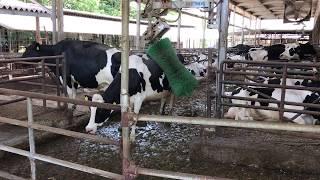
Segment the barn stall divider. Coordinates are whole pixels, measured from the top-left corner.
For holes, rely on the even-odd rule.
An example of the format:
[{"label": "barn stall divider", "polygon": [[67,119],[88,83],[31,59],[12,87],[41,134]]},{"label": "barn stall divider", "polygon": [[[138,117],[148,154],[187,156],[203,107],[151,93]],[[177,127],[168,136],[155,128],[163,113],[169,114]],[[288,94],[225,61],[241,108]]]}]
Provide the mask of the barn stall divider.
[{"label": "barn stall divider", "polygon": [[[0,60],[0,64],[10,64],[11,67],[13,63],[14,64],[31,65],[41,65],[41,71],[40,75],[35,75],[21,76],[13,78],[9,78],[8,80],[1,80],[0,85],[10,83],[17,82],[30,85],[41,86],[42,92],[46,95],[46,88],[56,88],[56,92],[57,96],[61,96],[61,91],[64,96],[67,96],[66,83],[66,68],[65,61],[63,53],[62,55],[52,56],[35,57],[27,58],[7,58]],[[53,75],[49,72],[50,77],[55,81],[55,85],[51,85],[46,83],[46,66],[55,67],[55,75]],[[17,102],[26,100],[26,98],[17,98],[17,99],[5,101],[0,103],[0,105],[4,105]],[[6,75],[10,77],[10,75],[14,74],[15,70],[11,69],[0,73]],[[63,83],[61,88],[59,77],[60,75],[60,67],[62,71],[61,75]],[[41,83],[37,82],[32,82],[29,80],[37,80],[41,78]],[[46,102],[47,101],[43,100],[43,107],[46,107]],[[56,63],[47,63],[50,61],[54,61]],[[59,108],[61,103],[58,103]],[[33,62],[38,61],[40,62]]]},{"label": "barn stall divider", "polygon": [[[217,73],[220,79],[219,84],[219,89],[223,90],[225,85],[233,85],[249,91],[251,93],[257,94],[261,96],[260,98],[243,97],[231,95],[225,95],[224,91],[216,92],[217,102],[216,115],[223,117],[224,111],[224,106],[233,107],[239,107],[275,111],[279,111],[279,120],[285,122],[283,121],[291,122],[302,114],[320,115],[318,111],[305,110],[305,108],[320,108],[319,102],[320,98],[315,99],[310,103],[302,103],[285,101],[286,90],[307,90],[313,92],[319,92],[320,88],[311,83],[309,87],[302,86],[302,82],[298,82],[298,81],[307,80],[304,84],[308,84],[308,81],[320,82],[320,78],[317,71],[320,67],[320,63],[284,62],[276,62],[271,60],[266,62],[225,60],[220,66],[221,71]],[[277,88],[281,89],[280,100],[276,100],[269,95],[265,94],[254,89],[255,88]],[[231,99],[263,103],[272,103],[277,104],[278,107],[259,106],[246,104],[239,104],[227,103]],[[225,80],[225,76],[240,75],[244,76],[245,81],[241,80]],[[284,112],[298,113],[293,117],[287,120],[283,116]],[[268,78],[270,79],[275,78],[279,80],[279,84],[269,83],[263,82]],[[303,110],[295,109],[286,109],[284,105],[303,107]],[[293,85],[287,84],[288,79],[289,81],[295,80],[299,84]],[[236,67],[230,68],[225,68],[231,63],[237,66]],[[259,77],[264,79],[259,81]],[[226,102],[223,102],[225,98]]]}]

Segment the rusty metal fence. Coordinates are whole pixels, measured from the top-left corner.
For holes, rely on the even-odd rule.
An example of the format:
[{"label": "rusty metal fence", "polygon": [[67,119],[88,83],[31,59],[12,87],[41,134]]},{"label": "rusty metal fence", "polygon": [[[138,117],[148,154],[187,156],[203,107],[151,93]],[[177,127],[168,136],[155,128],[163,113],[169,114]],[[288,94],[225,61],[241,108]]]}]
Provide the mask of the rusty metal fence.
[{"label": "rusty metal fence", "polygon": [[[26,72],[22,74],[18,77],[13,77],[16,71],[22,69],[14,69],[10,68],[3,71],[1,71],[1,75],[5,75],[9,78],[0,80],[0,85],[19,82],[19,83],[32,85],[37,86],[41,86],[42,93],[45,94],[47,93],[47,88],[56,88],[56,93],[58,97],[62,94],[67,95],[66,86],[66,67],[64,57],[64,55],[60,55],[56,56],[49,56],[37,57],[25,58],[9,57],[11,58],[2,57],[5,59],[0,60],[0,65],[7,65],[11,66],[18,65],[16,66],[22,65],[23,71],[25,65],[33,67],[27,69],[34,69],[38,66],[40,66],[41,70],[38,75],[35,70],[30,73],[33,75],[30,75]],[[19,99],[10,100],[5,102],[1,102],[0,105],[12,103],[25,100],[25,98],[17,98]],[[51,78],[55,83],[54,85],[50,84],[47,84],[46,80],[46,76],[47,72]],[[48,66],[55,68],[55,74],[46,70]],[[60,84],[59,76],[61,76],[63,81],[62,86]],[[47,101],[43,100],[43,106],[46,107],[46,102]],[[35,82],[31,80],[39,80],[40,78],[41,82]],[[60,103],[59,104],[60,107]]]},{"label": "rusty metal fence", "polygon": [[[286,91],[289,90],[305,90],[313,92],[320,92],[320,86],[315,85],[320,83],[320,78],[318,71],[320,63],[283,62],[271,61],[262,62],[250,61],[245,61],[225,60],[220,67],[221,71],[217,73],[220,79],[219,84],[221,91],[216,93],[217,103],[216,113],[218,117],[223,117],[225,106],[232,107],[237,107],[268,110],[273,111],[279,111],[279,121],[292,121],[302,114],[320,115],[320,112],[313,110],[305,110],[308,108],[320,108],[320,103],[319,105],[320,98],[315,99],[312,103],[302,103],[285,101]],[[260,95],[260,98],[244,97],[225,95],[224,90],[226,85],[232,85],[246,90],[252,93]],[[253,89],[256,88],[270,88],[281,89],[280,101],[271,97],[271,96]],[[268,103],[272,103],[277,105],[277,107],[258,106],[247,104],[236,104],[228,102],[232,99],[251,102]],[[300,81],[304,80],[317,82],[303,87],[300,83],[296,84],[292,84],[288,83],[289,80]],[[293,118],[289,119],[285,119],[283,116],[284,112],[298,113]],[[274,78],[279,80],[279,84],[263,82],[266,78],[270,79]],[[295,109],[289,109],[285,108],[285,105],[290,105],[299,107],[303,107],[303,110]],[[232,76],[242,76],[243,80],[231,80],[226,78]],[[234,68],[227,68],[228,64],[233,64]],[[262,76],[262,81],[258,78]]]}]

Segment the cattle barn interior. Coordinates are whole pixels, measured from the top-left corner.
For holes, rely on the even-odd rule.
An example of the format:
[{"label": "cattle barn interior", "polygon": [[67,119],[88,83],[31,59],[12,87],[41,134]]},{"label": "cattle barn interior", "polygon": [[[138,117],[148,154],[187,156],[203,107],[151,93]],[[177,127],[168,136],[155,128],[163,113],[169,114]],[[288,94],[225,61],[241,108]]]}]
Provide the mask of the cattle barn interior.
[{"label": "cattle barn interior", "polygon": [[[121,1],[121,17],[69,9],[65,7],[66,0],[39,1],[35,0],[0,0],[0,179],[87,179],[259,179],[320,179],[320,153],[319,149],[320,129],[320,78],[319,74],[320,4],[317,0],[152,0]],[[130,13],[130,8],[136,10],[135,18]]]}]

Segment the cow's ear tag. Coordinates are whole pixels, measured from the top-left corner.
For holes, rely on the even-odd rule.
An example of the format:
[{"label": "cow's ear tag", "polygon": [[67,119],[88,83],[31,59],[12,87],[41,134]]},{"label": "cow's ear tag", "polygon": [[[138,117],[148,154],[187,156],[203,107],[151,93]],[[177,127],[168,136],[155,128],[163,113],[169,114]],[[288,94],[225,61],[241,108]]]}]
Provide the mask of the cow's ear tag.
[{"label": "cow's ear tag", "polygon": [[36,49],[38,52],[40,50],[39,46],[37,46]]},{"label": "cow's ear tag", "polygon": [[90,100],[88,98],[88,96],[85,96],[84,100],[85,98],[85,102],[86,101]]},{"label": "cow's ear tag", "polygon": [[114,105],[116,105],[116,102],[113,102]]}]

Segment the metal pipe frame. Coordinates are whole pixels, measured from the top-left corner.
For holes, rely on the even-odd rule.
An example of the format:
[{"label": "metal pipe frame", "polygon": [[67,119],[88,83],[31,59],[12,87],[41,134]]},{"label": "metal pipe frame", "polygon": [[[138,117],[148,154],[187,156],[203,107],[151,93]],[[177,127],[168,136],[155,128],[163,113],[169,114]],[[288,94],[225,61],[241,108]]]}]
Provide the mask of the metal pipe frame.
[{"label": "metal pipe frame", "polygon": [[89,106],[93,106],[95,107],[108,109],[119,110],[121,109],[119,105],[110,104],[106,103],[100,103],[94,102],[68,98],[45,94],[32,92],[23,91],[15,90],[10,89],[0,88],[0,94],[13,95],[14,95],[33,98],[50,100],[54,101],[58,101],[62,102],[75,104],[80,105]]},{"label": "metal pipe frame", "polygon": [[120,144],[120,142],[102,137],[97,136],[89,134],[81,133],[63,129],[47,126],[33,123],[31,124],[25,121],[8,118],[4,117],[0,117],[0,122],[3,123],[9,124],[22,127],[31,128],[37,130],[44,131],[52,133],[66,136],[80,139],[84,139],[89,140],[95,142],[102,143],[119,146]]},{"label": "metal pipe frame", "polygon": [[18,98],[13,100],[9,100],[4,102],[0,102],[0,106],[9,104],[22,101],[26,100],[26,98],[24,97],[20,98]]},{"label": "metal pipe frame", "polygon": [[211,118],[202,118],[175,116],[169,116],[149,115],[139,114],[139,116],[134,118],[139,121],[148,121],[168,123],[190,124],[197,125],[206,125],[213,126],[232,127],[243,128],[258,129],[281,130],[287,131],[306,132],[320,133],[320,128],[319,126],[307,125],[303,125],[287,123],[264,122],[256,121],[239,121],[227,119]]},{"label": "metal pipe frame", "polygon": [[9,80],[0,81],[0,84],[13,83],[13,82],[24,81],[39,79],[43,78],[43,76],[41,75],[33,75],[35,76],[23,77],[16,78]]},{"label": "metal pipe frame", "polygon": [[160,170],[137,167],[136,169],[137,173],[143,175],[154,176],[158,177],[174,179],[189,180],[199,179],[202,180],[227,180],[227,178],[214,177],[208,176],[197,175],[193,174],[176,172]]},{"label": "metal pipe frame", "polygon": [[14,63],[20,61],[29,61],[40,60],[44,59],[49,60],[61,59],[65,57],[62,55],[58,55],[56,56],[48,56],[36,57],[20,58],[15,58],[5,59],[0,61],[0,65],[2,63]]},{"label": "metal pipe frame", "polygon": [[31,180],[36,180],[36,168],[35,159],[33,157],[35,153],[35,146],[34,133],[33,128],[31,128],[32,123],[33,125],[33,116],[32,103],[31,98],[27,98],[27,113],[28,119],[27,123],[28,127],[28,132],[29,144],[30,158],[29,156],[31,171]]},{"label": "metal pipe frame", "polygon": [[129,7],[130,9],[129,1],[125,0],[121,0],[122,28],[122,38],[121,45],[122,49],[121,56],[121,90],[120,94],[121,110],[122,142],[122,173],[125,179],[132,179],[131,174],[129,170],[130,164],[130,151],[129,128],[129,119],[127,114],[129,107],[129,52],[130,54],[129,47]]},{"label": "metal pipe frame", "polygon": [[114,173],[98,169],[89,167],[84,165],[81,165],[74,163],[58,159],[52,157],[39,154],[31,154],[30,152],[23,150],[4,145],[0,144],[0,150],[16,154],[37,160],[57,165],[84,172],[96,175],[107,178],[120,180],[123,179],[123,176],[119,174]]}]

